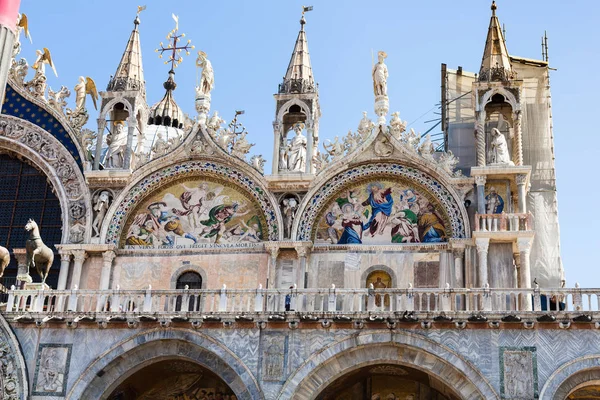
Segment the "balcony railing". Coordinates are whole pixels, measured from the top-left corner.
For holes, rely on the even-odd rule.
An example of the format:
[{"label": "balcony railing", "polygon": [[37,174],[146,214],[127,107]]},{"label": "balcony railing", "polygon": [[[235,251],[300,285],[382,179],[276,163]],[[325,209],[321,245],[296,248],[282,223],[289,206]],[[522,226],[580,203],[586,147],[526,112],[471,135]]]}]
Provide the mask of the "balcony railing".
[{"label": "balcony railing", "polygon": [[476,315],[499,319],[508,316],[536,317],[549,314],[561,314],[575,316],[588,312],[595,315],[600,306],[600,289],[380,289],[331,289],[297,289],[280,290],[276,289],[236,290],[74,290],[69,291],[41,290],[10,290],[3,310],[4,314],[13,318],[41,319],[50,317],[63,318],[121,318],[125,320],[138,319],[198,318],[243,318],[248,321],[270,319],[274,315],[283,320],[297,316],[301,318],[344,318],[348,320],[370,317],[393,318],[404,318],[408,315],[424,318],[467,319]]},{"label": "balcony railing", "polygon": [[510,232],[529,231],[533,230],[531,214],[529,213],[524,214],[520,213],[503,213],[499,214],[475,214],[475,232]]}]

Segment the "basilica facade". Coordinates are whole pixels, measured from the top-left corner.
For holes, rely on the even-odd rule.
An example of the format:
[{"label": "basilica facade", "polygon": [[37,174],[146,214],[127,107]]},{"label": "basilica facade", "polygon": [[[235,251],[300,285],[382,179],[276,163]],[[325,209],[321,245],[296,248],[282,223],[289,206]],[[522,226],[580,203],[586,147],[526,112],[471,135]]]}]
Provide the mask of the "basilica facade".
[{"label": "basilica facade", "polygon": [[195,99],[196,116],[187,116],[174,99],[177,49],[189,50],[176,25],[162,49],[171,64],[161,101],[148,105],[141,50],[143,6],[139,9],[121,59],[105,90],[99,91],[91,78],[81,77],[76,87],[53,91],[45,82],[54,65],[48,49],[40,50],[31,64],[20,54],[20,41],[27,33],[26,15],[19,18],[0,118],[0,252],[4,283],[0,322],[0,389],[6,399],[229,399],[551,399],[582,398],[600,393],[600,322],[592,304],[595,291],[566,287],[560,254],[548,61],[509,56],[494,3],[480,69],[476,74],[442,65],[442,144],[413,130],[389,107],[387,53],[379,51],[372,70],[374,119],[358,112],[358,128],[332,140],[319,140],[320,94],[308,51],[307,22],[304,13],[285,77],[276,88],[272,135],[271,174],[265,174],[265,158],[252,154],[251,138],[236,117],[227,124],[210,106],[215,77],[209,56],[200,50],[196,63],[202,72]]}]

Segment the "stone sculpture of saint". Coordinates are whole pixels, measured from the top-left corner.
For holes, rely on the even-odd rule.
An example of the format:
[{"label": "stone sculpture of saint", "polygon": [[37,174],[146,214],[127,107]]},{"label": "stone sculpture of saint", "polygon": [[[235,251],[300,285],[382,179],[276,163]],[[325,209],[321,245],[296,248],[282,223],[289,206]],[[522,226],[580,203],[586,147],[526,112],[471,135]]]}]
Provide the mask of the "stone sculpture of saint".
[{"label": "stone sculpture of saint", "polygon": [[291,171],[304,171],[306,164],[307,142],[307,138],[301,133],[304,128],[304,124],[299,123],[294,125],[294,131],[296,135],[291,141],[289,146],[288,159],[288,169]]},{"label": "stone sculpture of saint", "polygon": [[490,145],[490,151],[489,160],[490,164],[514,165],[514,162],[511,161],[506,140],[504,136],[497,128],[492,128],[492,139]]},{"label": "stone sculpture of saint", "polygon": [[207,55],[202,51],[198,51],[198,57],[196,62],[196,66],[202,68],[202,72],[200,84],[196,89],[196,94],[198,98],[201,95],[209,95],[212,90],[214,86],[214,74],[211,62],[208,60]]},{"label": "stone sculpture of saint", "polygon": [[114,128],[114,132],[110,134],[107,141],[108,143],[108,148],[106,156],[106,163],[108,168],[124,168],[124,161],[125,149],[127,145],[127,134],[123,122],[120,121],[115,123]]},{"label": "stone sculpture of saint", "polygon": [[374,86],[374,92],[375,96],[387,96],[387,85],[388,71],[387,67],[384,62],[387,55],[384,51],[378,51],[378,62],[374,65],[372,73]]}]

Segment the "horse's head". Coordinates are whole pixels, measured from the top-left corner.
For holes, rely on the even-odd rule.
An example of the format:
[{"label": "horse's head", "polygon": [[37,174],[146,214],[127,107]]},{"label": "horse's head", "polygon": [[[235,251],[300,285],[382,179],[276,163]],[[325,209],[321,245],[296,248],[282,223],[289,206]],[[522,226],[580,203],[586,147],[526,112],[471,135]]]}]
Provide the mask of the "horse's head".
[{"label": "horse's head", "polygon": [[26,225],[25,224],[25,229],[26,231],[30,231],[38,227],[37,226],[36,222],[32,219],[29,219]]}]

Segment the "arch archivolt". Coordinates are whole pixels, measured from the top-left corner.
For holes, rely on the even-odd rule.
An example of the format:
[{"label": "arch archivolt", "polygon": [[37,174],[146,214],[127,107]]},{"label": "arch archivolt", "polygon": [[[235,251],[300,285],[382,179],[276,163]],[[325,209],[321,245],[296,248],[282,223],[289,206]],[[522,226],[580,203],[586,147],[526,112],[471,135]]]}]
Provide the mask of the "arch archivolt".
[{"label": "arch archivolt", "polygon": [[408,366],[420,370],[437,379],[456,392],[459,397],[465,399],[499,399],[498,395],[484,375],[465,359],[447,347],[416,334],[406,331],[395,333],[388,331],[377,331],[350,337],[322,349],[308,359],[289,377],[277,398],[284,399],[306,400],[314,399],[328,386],[340,377],[365,366],[380,364],[392,364]]},{"label": "arch archivolt", "polygon": [[450,224],[451,238],[466,238],[469,234],[469,222],[467,213],[460,197],[453,188],[442,181],[417,168],[396,163],[380,163],[366,163],[352,167],[329,177],[325,180],[320,180],[320,184],[315,186],[305,197],[297,213],[300,217],[295,219],[293,231],[297,241],[312,241],[318,220],[325,206],[329,204],[335,194],[352,185],[362,181],[382,179],[396,179],[408,182],[422,188],[440,204],[449,219]]},{"label": "arch archivolt", "polygon": [[494,95],[499,94],[505,98],[506,102],[510,104],[513,112],[520,110],[520,106],[514,94],[504,88],[497,87],[499,88],[494,88],[485,93],[481,98],[480,106],[483,111],[488,103],[489,103]]},{"label": "arch archivolt", "polygon": [[52,135],[36,125],[12,116],[2,115],[0,119],[0,150],[4,149],[25,158],[31,162],[47,176],[61,205],[63,225],[62,243],[81,243],[89,240],[91,233],[92,210],[91,203],[91,197],[83,175],[76,162],[67,149]]},{"label": "arch archivolt", "polygon": [[592,384],[596,381],[600,381],[600,356],[596,355],[581,357],[566,363],[560,367],[549,377],[541,391],[539,397],[541,399],[545,399],[560,400],[564,399],[575,390],[583,386],[588,383]]},{"label": "arch archivolt", "polygon": [[208,281],[207,275],[204,269],[198,266],[194,265],[184,265],[178,269],[172,274],[170,282],[170,288],[175,290],[177,285],[177,281],[180,276],[187,272],[194,272],[200,275],[202,282],[202,287],[205,289]]},{"label": "arch archivolt", "polygon": [[276,200],[268,191],[262,181],[255,178],[242,169],[234,166],[228,166],[217,161],[201,160],[190,160],[186,161],[175,161],[175,164],[165,165],[144,176],[139,175],[133,183],[124,188],[109,210],[102,228],[101,237],[105,238],[105,243],[118,244],[127,221],[138,205],[154,193],[161,190],[164,186],[179,179],[205,177],[225,181],[231,183],[250,196],[260,209],[265,219],[267,226],[267,240],[279,240],[281,235],[280,229],[281,223],[281,217]]},{"label": "arch archivolt", "polygon": [[250,400],[263,399],[264,397],[252,373],[240,358],[215,339],[201,333],[184,329],[157,329],[137,334],[116,345],[89,364],[74,383],[65,399],[104,399],[122,382],[134,373],[144,367],[163,360],[172,359],[182,359],[194,362],[210,370],[222,379],[236,395],[238,399]]},{"label": "arch archivolt", "polygon": [[313,125],[313,116],[311,111],[306,103],[296,98],[293,98],[286,102],[279,110],[277,117],[277,122],[282,123],[284,115],[288,113],[290,108],[294,105],[298,105],[307,118],[306,124],[310,127]]}]

